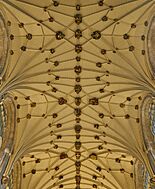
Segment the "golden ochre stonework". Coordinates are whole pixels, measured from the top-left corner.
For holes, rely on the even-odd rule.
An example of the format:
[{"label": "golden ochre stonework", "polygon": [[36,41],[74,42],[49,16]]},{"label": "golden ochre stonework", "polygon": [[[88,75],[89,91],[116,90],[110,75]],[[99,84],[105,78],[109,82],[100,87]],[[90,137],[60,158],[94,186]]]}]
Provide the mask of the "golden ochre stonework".
[{"label": "golden ochre stonework", "polygon": [[155,184],[155,104],[154,100],[155,90],[154,72],[155,68],[154,57],[155,20],[154,16],[155,0],[0,0],[0,105],[0,188],[5,189],[56,189],[60,188],[69,189],[153,189]]}]

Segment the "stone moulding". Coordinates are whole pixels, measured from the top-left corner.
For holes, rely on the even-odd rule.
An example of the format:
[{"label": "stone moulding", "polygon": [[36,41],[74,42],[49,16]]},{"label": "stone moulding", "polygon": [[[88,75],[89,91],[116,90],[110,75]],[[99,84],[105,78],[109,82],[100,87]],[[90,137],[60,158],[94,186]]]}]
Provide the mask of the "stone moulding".
[{"label": "stone moulding", "polygon": [[[150,175],[149,178],[150,178],[149,181],[152,185],[153,188],[155,185],[154,179],[155,171],[155,144],[154,139],[155,137],[152,131],[151,124],[152,124],[151,119],[149,115],[150,115],[150,111],[151,107],[154,103],[154,97],[153,97],[150,95],[148,95],[144,100],[142,106],[141,112],[142,128],[142,132],[144,143],[149,161],[149,162],[152,172],[153,175]],[[144,171],[144,177],[145,177],[146,173],[148,171]],[[145,182],[145,178],[142,179],[144,179]]]},{"label": "stone moulding", "polygon": [[5,173],[7,165],[8,162],[12,152],[13,152],[14,141],[15,135],[15,118],[16,114],[15,110],[15,106],[11,97],[10,96],[6,96],[3,100],[2,102],[5,110],[6,122],[3,132],[3,140],[0,153],[0,165],[1,169],[0,178],[3,185],[6,185],[9,180],[10,179],[6,179],[9,175],[10,177],[11,168],[10,170],[6,177],[5,178],[6,173]]}]

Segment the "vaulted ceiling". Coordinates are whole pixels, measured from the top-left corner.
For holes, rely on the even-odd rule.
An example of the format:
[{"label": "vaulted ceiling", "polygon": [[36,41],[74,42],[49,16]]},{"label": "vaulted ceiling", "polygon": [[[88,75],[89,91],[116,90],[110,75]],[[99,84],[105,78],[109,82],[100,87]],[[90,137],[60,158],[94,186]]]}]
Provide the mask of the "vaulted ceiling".
[{"label": "vaulted ceiling", "polygon": [[[155,1],[151,0],[55,0],[0,0],[1,18],[1,63],[1,97],[4,104],[7,119],[3,139],[1,156],[3,160],[2,173],[2,187],[18,189],[56,189],[60,188],[69,189],[89,189],[93,188],[104,189],[143,189],[145,184],[149,189],[150,181],[144,182],[147,173],[151,179],[155,175],[153,155],[154,145],[154,137],[150,131],[153,124],[154,112],[153,100],[155,85],[153,70],[154,52],[154,27],[152,19],[154,11]],[[152,107],[152,118],[149,113]],[[146,137],[143,131],[148,135]]]}]

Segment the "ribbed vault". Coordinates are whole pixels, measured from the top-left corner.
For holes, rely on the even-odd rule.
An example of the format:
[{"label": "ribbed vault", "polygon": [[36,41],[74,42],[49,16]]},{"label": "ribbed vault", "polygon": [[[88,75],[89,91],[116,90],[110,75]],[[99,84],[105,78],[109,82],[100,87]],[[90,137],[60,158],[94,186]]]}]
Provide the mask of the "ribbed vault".
[{"label": "ribbed vault", "polygon": [[[7,95],[12,99],[15,106],[14,112],[16,121],[13,151],[9,152],[10,157],[3,176],[3,183],[6,185],[10,184],[10,188],[35,189],[56,189],[60,188],[69,189],[88,189],[92,188],[119,189],[140,189],[144,188],[138,171],[137,164],[148,171],[151,178],[155,174],[151,164],[149,156],[150,150],[146,144],[142,125],[147,127],[150,123],[143,125],[142,121],[150,110],[142,107],[147,97],[151,99],[149,103],[153,101],[155,83],[154,81],[152,67],[149,62],[148,41],[148,35],[155,2],[154,0],[119,0],[115,1],[109,0],[100,1],[94,0],[61,0],[57,1],[47,0],[2,0],[0,6],[3,12],[8,33],[9,46],[7,58],[2,74],[2,82],[0,89],[3,100]],[[12,182],[8,181],[10,176],[12,174]]]}]

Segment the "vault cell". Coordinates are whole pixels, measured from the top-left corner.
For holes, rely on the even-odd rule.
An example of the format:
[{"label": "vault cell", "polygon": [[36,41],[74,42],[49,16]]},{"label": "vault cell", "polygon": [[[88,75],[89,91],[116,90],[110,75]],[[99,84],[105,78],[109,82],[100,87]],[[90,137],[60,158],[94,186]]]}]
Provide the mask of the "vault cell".
[{"label": "vault cell", "polygon": [[7,25],[5,20],[6,20],[2,10],[0,8],[0,76],[4,68],[6,61],[7,54],[8,48],[8,34]]}]

